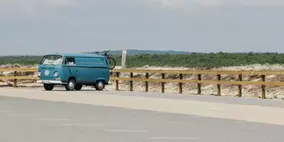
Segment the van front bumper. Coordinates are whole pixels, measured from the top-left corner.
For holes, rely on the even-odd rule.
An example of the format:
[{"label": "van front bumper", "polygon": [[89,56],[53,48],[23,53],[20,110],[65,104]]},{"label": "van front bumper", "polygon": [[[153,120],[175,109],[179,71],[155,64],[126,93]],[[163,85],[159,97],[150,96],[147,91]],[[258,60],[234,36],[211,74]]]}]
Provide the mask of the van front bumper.
[{"label": "van front bumper", "polygon": [[62,82],[63,81],[53,80],[41,80],[38,82],[45,84],[56,84],[60,85],[63,84],[67,84]]}]

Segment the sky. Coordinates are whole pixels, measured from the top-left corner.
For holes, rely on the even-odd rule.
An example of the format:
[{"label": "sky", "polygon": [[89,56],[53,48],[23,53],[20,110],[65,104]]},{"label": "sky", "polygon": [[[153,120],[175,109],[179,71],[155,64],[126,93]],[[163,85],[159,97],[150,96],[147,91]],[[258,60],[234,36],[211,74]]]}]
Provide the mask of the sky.
[{"label": "sky", "polygon": [[107,50],[129,49],[152,50],[172,50],[196,52],[284,52],[284,41],[282,36],[284,35],[284,0],[0,0],[0,55],[29,55],[55,53],[70,53]]}]

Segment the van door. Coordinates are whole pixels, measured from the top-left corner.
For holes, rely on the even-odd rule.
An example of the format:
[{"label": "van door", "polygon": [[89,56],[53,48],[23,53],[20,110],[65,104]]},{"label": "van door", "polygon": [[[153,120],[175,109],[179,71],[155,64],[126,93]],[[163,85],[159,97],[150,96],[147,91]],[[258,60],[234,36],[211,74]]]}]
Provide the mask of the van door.
[{"label": "van door", "polygon": [[74,57],[66,57],[64,67],[64,80],[66,80],[66,81],[71,77],[75,77],[76,81],[79,82],[80,82],[81,78],[80,80],[80,75],[78,71],[78,67],[76,66],[76,62]]},{"label": "van door", "polygon": [[96,70],[93,66],[94,63],[92,59],[94,58],[92,57],[79,57],[81,58],[76,58],[78,68],[79,72],[78,70],[80,77],[80,81],[81,79],[82,83],[91,84],[95,82],[94,78],[96,78],[97,74],[93,72],[95,71],[93,70]]},{"label": "van door", "polygon": [[101,57],[95,57],[90,59],[92,64],[91,63],[90,78],[89,76],[90,80],[90,82],[91,80],[93,84],[94,83],[98,80],[102,79],[105,80],[105,70],[107,70],[106,65],[105,59]]}]

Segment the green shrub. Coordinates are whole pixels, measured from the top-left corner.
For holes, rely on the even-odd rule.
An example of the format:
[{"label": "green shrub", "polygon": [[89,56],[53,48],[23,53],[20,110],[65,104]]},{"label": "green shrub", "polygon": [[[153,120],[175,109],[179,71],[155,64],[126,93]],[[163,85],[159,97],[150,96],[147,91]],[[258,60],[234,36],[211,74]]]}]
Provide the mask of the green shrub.
[{"label": "green shrub", "polygon": [[[190,67],[205,68],[209,68],[227,66],[237,66],[255,64],[284,64],[284,54],[276,53],[252,53],[254,52],[246,53],[226,53],[220,52],[218,53],[202,53],[182,54],[178,55],[168,54],[143,54],[128,56],[127,59],[127,67],[141,67],[146,65],[153,66],[161,66],[182,67]],[[16,63],[24,65],[31,65],[38,64],[42,57],[40,56],[6,56],[4,57],[0,57],[0,65],[7,64],[14,64]],[[121,62],[121,56],[114,56],[118,66]]]}]

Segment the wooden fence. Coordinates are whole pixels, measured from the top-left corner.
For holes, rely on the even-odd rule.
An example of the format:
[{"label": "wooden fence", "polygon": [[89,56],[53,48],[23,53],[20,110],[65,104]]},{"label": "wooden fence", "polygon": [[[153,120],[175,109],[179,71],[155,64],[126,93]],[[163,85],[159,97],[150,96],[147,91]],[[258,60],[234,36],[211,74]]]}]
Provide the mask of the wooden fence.
[{"label": "wooden fence", "polygon": [[[242,93],[243,85],[253,85],[260,86],[262,91],[261,98],[266,99],[266,86],[284,86],[284,82],[279,81],[277,82],[266,82],[266,76],[271,75],[277,75],[284,76],[284,71],[229,71],[207,70],[149,70],[127,69],[117,69],[112,71],[111,81],[115,81],[115,89],[119,91],[119,81],[130,81],[129,87],[129,91],[133,91],[134,86],[133,83],[134,81],[145,82],[145,92],[149,92],[149,83],[152,82],[161,83],[161,93],[165,93],[165,83],[177,83],[178,85],[180,95],[183,93],[183,84],[193,83],[197,84],[197,94],[201,94],[202,91],[201,84],[215,84],[217,89],[217,95],[221,97],[221,85],[238,85],[238,95],[240,98],[243,94]],[[19,76],[18,74],[22,72],[33,72],[37,74],[37,68],[16,68],[14,69],[0,69],[0,72],[13,72],[13,76],[0,76],[0,79],[6,79],[14,81],[14,87],[17,87],[17,80],[35,80],[39,79],[35,76],[26,77],[28,76]],[[244,81],[243,78],[244,75],[251,76],[259,76],[262,81]],[[222,75],[234,75],[238,76],[238,79],[229,81],[227,80],[222,80]],[[201,75],[212,75],[216,76],[216,80],[203,80]],[[184,75],[196,75],[196,79],[192,80],[184,79]],[[150,74],[160,74],[161,78],[157,79],[150,78]],[[166,78],[166,75],[178,75],[178,79],[170,79]],[[134,77],[134,73],[137,73],[145,75],[142,77]],[[125,77],[121,76],[122,72],[124,74],[129,74],[129,77]]]}]

